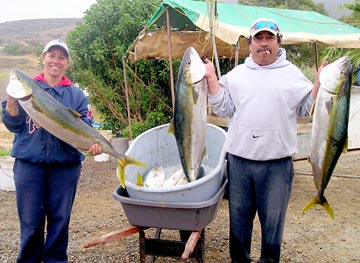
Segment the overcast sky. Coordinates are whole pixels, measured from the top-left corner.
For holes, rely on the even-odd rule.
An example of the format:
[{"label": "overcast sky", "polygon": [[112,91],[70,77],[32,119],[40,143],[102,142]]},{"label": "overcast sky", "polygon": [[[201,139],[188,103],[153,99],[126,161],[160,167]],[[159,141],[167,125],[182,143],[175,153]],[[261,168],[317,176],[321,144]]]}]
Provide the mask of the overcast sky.
[{"label": "overcast sky", "polygon": [[[2,4],[0,10],[0,23],[10,21],[45,18],[80,18],[84,16],[83,12],[90,8],[92,4],[96,3],[96,0],[11,0],[6,2],[6,4]],[[354,0],[315,0],[315,2],[322,2],[332,17],[338,18],[344,15],[345,10],[338,10],[337,8],[341,3],[352,2]],[[219,0],[223,2],[237,2],[237,0]]]},{"label": "overcast sky", "polygon": [[48,18],[81,18],[84,16],[83,12],[90,8],[92,4],[96,3],[96,0],[30,0],[11,0],[2,4],[0,10],[0,23],[10,21],[31,19]]},{"label": "overcast sky", "polygon": [[336,18],[340,18],[345,15],[348,15],[352,12],[348,10],[341,8],[339,10],[340,5],[341,5],[345,3],[355,2],[352,0],[316,0],[313,2],[318,3],[323,3],[325,8],[328,12],[331,17]]}]

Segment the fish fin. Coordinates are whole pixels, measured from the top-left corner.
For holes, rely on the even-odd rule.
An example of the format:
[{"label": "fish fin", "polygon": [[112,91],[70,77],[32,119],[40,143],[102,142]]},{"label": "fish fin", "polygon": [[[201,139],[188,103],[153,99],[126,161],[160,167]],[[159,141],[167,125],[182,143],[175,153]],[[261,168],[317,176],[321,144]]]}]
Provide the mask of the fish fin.
[{"label": "fish fin", "polygon": [[130,164],[130,165],[134,165],[142,167],[147,167],[147,165],[137,160],[130,157],[125,157],[127,158],[118,158],[117,161],[117,175],[121,186],[125,189],[125,167]]},{"label": "fish fin", "polygon": [[203,154],[203,158],[207,158],[208,157],[208,153],[206,145],[204,148]]},{"label": "fish fin", "polygon": [[325,102],[325,108],[330,116],[330,113],[333,107],[335,106],[333,106],[334,104],[334,100],[332,96],[330,99]]},{"label": "fish fin", "polygon": [[137,176],[137,183],[135,183],[139,186],[144,186],[144,184],[142,176],[139,172]]},{"label": "fish fin", "polygon": [[330,205],[324,196],[324,202],[321,204],[325,209],[331,218],[334,219],[334,214],[332,209]]},{"label": "fish fin", "polygon": [[70,109],[67,110],[74,116],[78,118],[82,116],[80,113],[74,110]]},{"label": "fish fin", "polygon": [[311,201],[307,201],[309,202],[303,207],[302,212],[303,213],[304,213],[308,210],[314,206],[318,203],[317,200],[318,198],[316,197],[314,197],[309,200]]},{"label": "fish fin", "polygon": [[168,133],[171,133],[175,135],[175,130],[174,121],[173,118],[168,128]]},{"label": "fish fin", "polygon": [[193,100],[194,104],[196,104],[198,100],[199,94],[199,92],[195,89],[194,85],[192,88],[192,92]]},{"label": "fish fin", "polygon": [[125,189],[125,167],[122,166],[118,160],[117,171],[117,175],[121,186]]},{"label": "fish fin", "polygon": [[310,117],[313,117],[315,111],[315,107],[316,103],[315,101],[312,105],[311,109],[310,110],[310,114],[309,112]]},{"label": "fish fin", "polygon": [[347,152],[348,150],[348,137],[347,135],[345,141],[344,145],[343,152]]},{"label": "fish fin", "polygon": [[334,215],[333,211],[325,197],[326,196],[322,196],[321,199],[318,195],[310,199],[310,201],[306,204],[302,210],[302,213],[304,213],[308,210],[316,205],[320,205],[323,206],[326,211],[330,216],[333,220],[334,219]]}]

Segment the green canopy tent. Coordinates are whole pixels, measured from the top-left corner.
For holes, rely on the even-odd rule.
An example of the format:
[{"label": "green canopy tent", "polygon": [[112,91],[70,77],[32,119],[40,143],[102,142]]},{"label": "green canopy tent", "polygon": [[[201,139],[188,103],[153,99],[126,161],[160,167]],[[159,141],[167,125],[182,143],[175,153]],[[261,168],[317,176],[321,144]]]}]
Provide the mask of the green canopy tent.
[{"label": "green canopy tent", "polygon": [[[245,56],[248,52],[247,44],[243,39],[249,36],[249,28],[252,22],[258,18],[264,17],[274,19],[278,24],[283,37],[283,44],[314,43],[330,47],[349,48],[360,48],[360,29],[313,11],[307,11],[271,8],[224,3],[216,3],[216,19],[214,25],[214,33],[219,57],[231,57],[235,55],[235,49],[239,48],[239,56]],[[130,59],[148,59],[152,58],[161,59],[169,58],[168,41],[171,36],[171,50],[172,58],[181,58],[187,46],[195,46],[204,56],[212,53],[209,43],[209,34],[211,17],[209,17],[208,3],[213,1],[173,0],[164,0],[152,17],[145,28],[139,35],[129,50]]]},{"label": "green canopy tent", "polygon": [[[314,43],[316,58],[318,44],[330,47],[347,48],[360,48],[360,29],[313,11],[307,11],[271,8],[225,3],[218,3],[213,0],[204,1],[182,0],[164,0],[130,47],[124,57],[124,67],[125,87],[126,83],[125,65],[127,60],[134,61],[141,59],[169,59],[172,99],[174,106],[174,90],[172,64],[172,58],[181,58],[186,48],[192,45],[202,56],[213,57],[216,50],[215,58],[222,57],[235,58],[235,65],[238,57],[246,57],[249,51],[246,39],[249,35],[249,27],[254,20],[263,17],[275,19],[283,36],[282,40],[283,44]],[[130,112],[128,105],[128,113]]]}]

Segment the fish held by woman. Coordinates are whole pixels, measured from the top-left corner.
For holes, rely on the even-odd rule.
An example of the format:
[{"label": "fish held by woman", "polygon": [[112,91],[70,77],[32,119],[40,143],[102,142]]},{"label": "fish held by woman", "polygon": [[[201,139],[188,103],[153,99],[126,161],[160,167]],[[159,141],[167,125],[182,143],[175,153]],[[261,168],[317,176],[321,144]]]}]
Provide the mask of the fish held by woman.
[{"label": "fish held by woman", "polygon": [[16,98],[21,106],[34,121],[40,126],[58,138],[71,145],[75,148],[82,151],[87,151],[95,143],[99,144],[103,152],[111,155],[115,157],[117,161],[118,172],[118,176],[121,186],[125,189],[125,168],[128,164],[146,167],[146,164],[126,155],[121,154],[115,150],[105,137],[104,137],[95,129],[91,127],[81,120],[81,115],[77,112],[67,108],[55,99],[38,85],[38,83],[25,73],[16,69],[10,73],[10,81],[7,90],[8,95]]}]

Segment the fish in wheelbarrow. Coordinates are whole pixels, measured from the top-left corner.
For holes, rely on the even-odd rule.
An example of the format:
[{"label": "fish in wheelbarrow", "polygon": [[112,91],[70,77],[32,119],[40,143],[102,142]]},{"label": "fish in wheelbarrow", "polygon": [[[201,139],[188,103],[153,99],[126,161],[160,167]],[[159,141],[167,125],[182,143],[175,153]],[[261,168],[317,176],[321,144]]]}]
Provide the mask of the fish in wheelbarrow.
[{"label": "fish in wheelbarrow", "polygon": [[141,186],[146,187],[159,187],[157,188],[163,187],[165,188],[174,186],[184,184],[188,182],[185,176],[182,168],[177,171],[168,177],[166,177],[165,170],[161,165],[156,164],[154,167],[147,171],[146,171],[144,175],[139,174],[138,172],[137,181],[137,185],[141,187]]},{"label": "fish in wheelbarrow", "polygon": [[40,87],[38,83],[25,73],[17,69],[11,71],[9,84],[7,87],[7,92],[9,96],[16,98],[21,106],[30,117],[40,126],[58,138],[78,149],[82,151],[87,151],[95,143],[99,144],[103,152],[114,156],[117,160],[118,176],[121,186],[125,189],[125,168],[128,164],[146,167],[145,164],[135,159],[117,152],[107,140],[97,131],[81,120],[81,116],[78,112],[68,109]]},{"label": "fish in wheelbarrow", "polygon": [[157,164],[152,168],[149,170],[142,176],[139,174],[138,173],[137,184],[138,186],[151,187],[162,187],[165,181],[165,171],[163,167]]},{"label": "fish in wheelbarrow", "polygon": [[166,187],[171,187],[179,185],[182,185],[188,183],[188,181],[186,177],[182,168],[179,169],[168,177],[165,181],[163,185],[164,189]]},{"label": "fish in wheelbarrow", "polygon": [[320,86],[314,108],[312,130],[311,146],[309,159],[311,163],[314,181],[316,187],[318,191],[317,195],[308,202],[302,210],[303,213],[317,204],[323,206],[329,215],[334,219],[334,213],[324,194],[326,188],[339,158],[342,152],[347,150],[347,142],[351,85],[352,71],[351,59],[345,56],[326,66],[320,73]]},{"label": "fish in wheelbarrow", "polygon": [[205,78],[205,66],[198,53],[193,47],[188,47],[183,55],[179,70],[176,86],[175,104],[173,120],[169,127],[169,132],[172,132],[175,136],[184,174],[189,182],[194,181],[198,178],[200,168],[203,158],[206,154],[206,147],[205,142],[206,138],[207,118],[207,82]]}]

